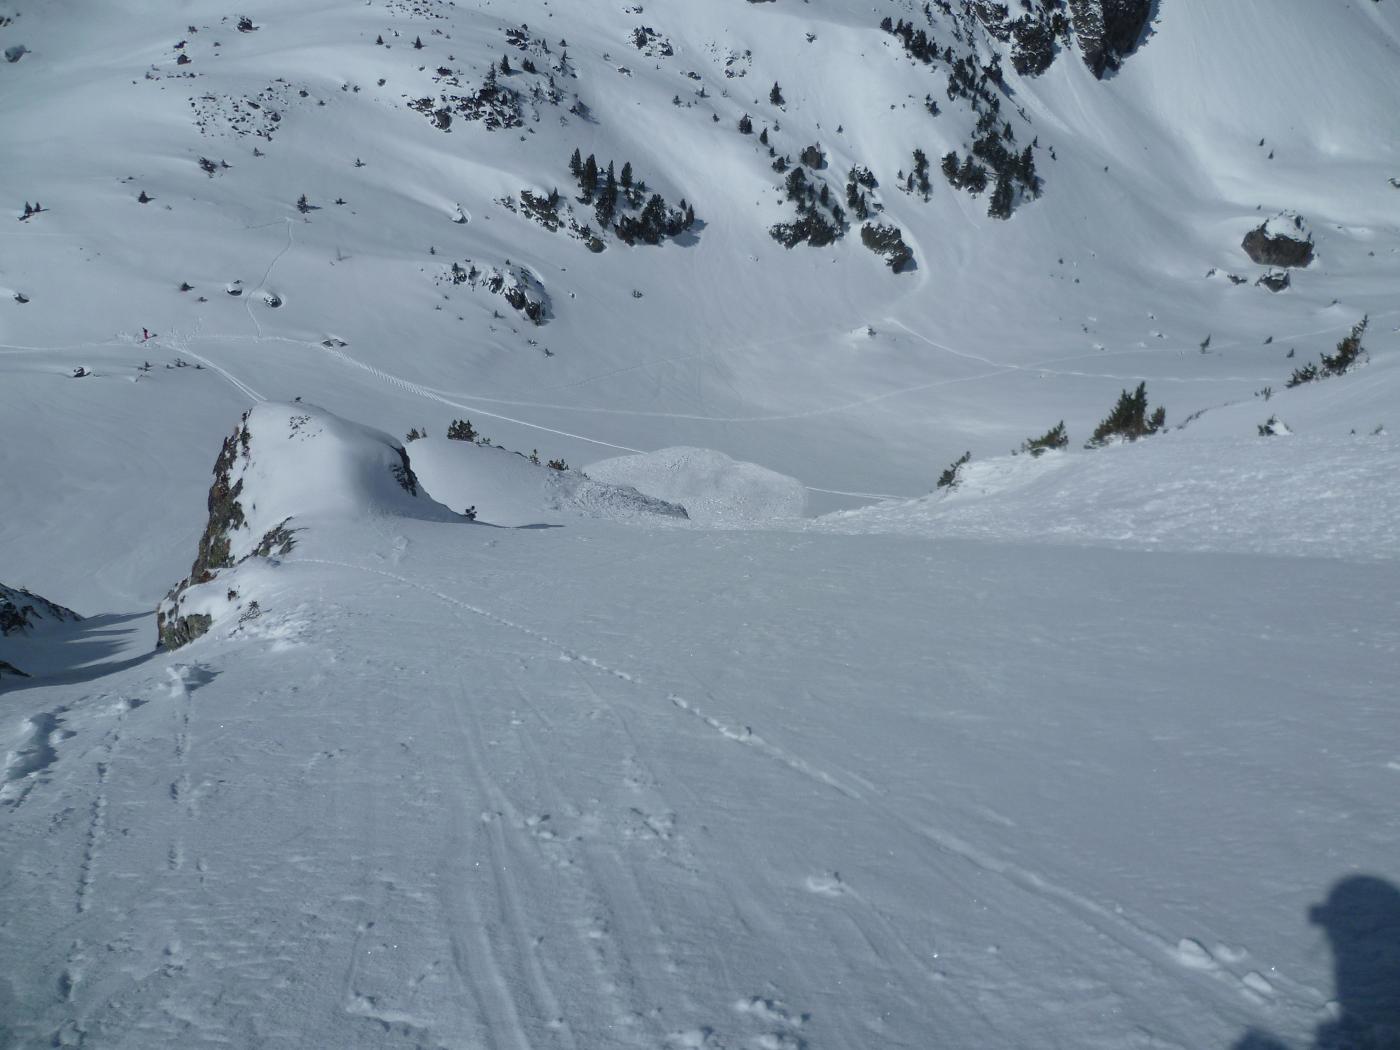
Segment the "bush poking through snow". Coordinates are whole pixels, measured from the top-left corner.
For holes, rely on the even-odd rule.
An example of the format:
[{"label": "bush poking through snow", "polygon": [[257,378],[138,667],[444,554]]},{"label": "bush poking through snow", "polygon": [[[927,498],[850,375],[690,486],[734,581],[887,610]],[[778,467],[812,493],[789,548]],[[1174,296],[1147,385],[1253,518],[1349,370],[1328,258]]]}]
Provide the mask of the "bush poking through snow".
[{"label": "bush poking through snow", "polygon": [[1157,433],[1165,426],[1165,409],[1159,405],[1149,416],[1147,412],[1148,400],[1144,381],[1131,394],[1124,389],[1112,411],[1096,428],[1086,448],[1101,447],[1117,439],[1132,441]]},{"label": "bush poking through snow", "polygon": [[1033,458],[1037,458],[1047,451],[1067,448],[1069,441],[1065,424],[1063,420],[1040,437],[1023,441],[1019,453],[1029,453]]},{"label": "bush poking through snow", "polygon": [[954,490],[961,482],[961,469],[971,460],[971,452],[967,451],[942,472],[936,484],[936,488]]},{"label": "bush poking through snow", "polygon": [[1275,415],[1271,415],[1265,423],[1257,426],[1259,437],[1284,436],[1289,435],[1293,432]]},{"label": "bush poking through snow", "polygon": [[1351,329],[1350,333],[1339,342],[1333,355],[1323,354],[1320,359],[1320,366],[1310,362],[1295,370],[1285,385],[1291,388],[1323,378],[1345,374],[1355,367],[1366,353],[1361,340],[1370,322],[1367,315]]},{"label": "bush poking through snow", "polygon": [[462,441],[473,442],[477,441],[478,433],[469,420],[458,419],[449,424],[446,435],[448,439]]}]

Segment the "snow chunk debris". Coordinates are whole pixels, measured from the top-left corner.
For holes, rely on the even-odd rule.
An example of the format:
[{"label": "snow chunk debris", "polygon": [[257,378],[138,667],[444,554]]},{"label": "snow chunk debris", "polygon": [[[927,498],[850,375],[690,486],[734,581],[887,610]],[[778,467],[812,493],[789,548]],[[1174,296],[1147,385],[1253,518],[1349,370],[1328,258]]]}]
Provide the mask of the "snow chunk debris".
[{"label": "snow chunk debris", "polygon": [[801,517],[806,507],[806,491],[801,482],[758,465],[735,460],[716,450],[675,446],[652,452],[613,458],[592,464],[585,469],[591,477],[614,484],[629,485],[648,495],[684,505],[692,519],[700,524],[737,527],[754,526],[778,520]]}]

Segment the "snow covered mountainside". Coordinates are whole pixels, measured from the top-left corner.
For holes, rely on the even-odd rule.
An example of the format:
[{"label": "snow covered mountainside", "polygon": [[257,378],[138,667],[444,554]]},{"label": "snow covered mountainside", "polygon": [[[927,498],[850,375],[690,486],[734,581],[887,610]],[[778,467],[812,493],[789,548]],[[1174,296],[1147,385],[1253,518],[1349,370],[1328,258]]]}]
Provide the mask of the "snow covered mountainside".
[{"label": "snow covered mountainside", "polygon": [[1400,708],[1400,225],[1400,6],[1391,0],[647,1],[370,0],[367,4],[0,1],[0,329],[0,1047],[831,1048],[1400,1048]]}]

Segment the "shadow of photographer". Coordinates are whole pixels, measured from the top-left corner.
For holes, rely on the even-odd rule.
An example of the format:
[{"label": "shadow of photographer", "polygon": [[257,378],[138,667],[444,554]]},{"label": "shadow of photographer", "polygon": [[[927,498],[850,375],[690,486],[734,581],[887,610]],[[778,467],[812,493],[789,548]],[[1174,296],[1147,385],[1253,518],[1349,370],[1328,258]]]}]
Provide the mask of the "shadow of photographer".
[{"label": "shadow of photographer", "polygon": [[[1311,1050],[1400,1050],[1400,891],[1388,881],[1373,876],[1350,876],[1335,883],[1325,902],[1309,908],[1308,920],[1324,930],[1333,953],[1336,1013],[1317,1027]],[[1252,1030],[1234,1044],[1233,1050],[1284,1050],[1286,1045],[1269,1034]]]}]

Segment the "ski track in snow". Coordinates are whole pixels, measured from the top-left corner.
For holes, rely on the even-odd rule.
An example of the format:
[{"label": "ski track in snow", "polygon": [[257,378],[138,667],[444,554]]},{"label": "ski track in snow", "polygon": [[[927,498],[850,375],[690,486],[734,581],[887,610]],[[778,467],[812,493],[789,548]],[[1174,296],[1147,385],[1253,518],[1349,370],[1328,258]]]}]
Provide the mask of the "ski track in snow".
[{"label": "ski track in snow", "polygon": [[[993,875],[1009,887],[1097,932],[1156,973],[1179,973],[1183,967],[1180,938],[1165,934],[1118,904],[1096,900],[1034,870],[998,857],[946,830],[908,817],[875,796],[865,795],[817,765],[753,733],[748,727],[737,729],[709,715],[673,691],[664,697],[671,706],[697,719],[722,738],[740,744],[803,777],[832,790],[850,802],[879,814],[888,823],[901,827],[910,836],[984,874]],[[321,565],[375,575],[422,592],[460,610],[522,634],[558,652],[559,657],[640,689],[647,688],[640,676],[578,650],[535,629],[401,575],[359,564],[299,557],[285,564]],[[870,916],[865,921],[853,918],[869,945],[891,944],[925,983],[936,983],[936,974],[899,935],[893,922],[838,880],[836,893],[827,879],[811,892],[853,898]],[[1184,966],[1220,986],[1220,992],[1255,1002],[1250,974],[1238,975],[1212,962],[1210,966]],[[1320,1006],[1323,998],[1314,988],[1271,969],[1270,982],[1291,999]],[[486,797],[494,799],[499,812],[482,816],[488,826],[503,814],[518,825],[524,820],[492,782],[481,782]],[[593,884],[615,886],[616,880],[632,878],[623,865],[613,865],[608,877]],[[509,851],[500,829],[492,844],[493,856],[505,857]],[[543,1006],[549,1002],[549,990],[542,984],[535,993]],[[478,771],[486,768],[476,753],[470,762]],[[644,908],[638,892],[630,904]],[[640,943],[633,935],[625,943]],[[621,913],[613,908],[614,922]],[[464,741],[473,734],[462,732]],[[664,947],[654,949],[664,956]]]},{"label": "ski track in snow", "polygon": [[[482,403],[591,414],[725,424],[789,422],[855,410],[895,398],[947,386],[974,382],[1014,373],[1081,378],[1109,379],[1131,384],[1146,378],[1138,375],[1053,369],[1052,365],[1096,358],[1103,352],[1075,354],[1020,365],[1001,362],[952,347],[921,334],[895,318],[887,319],[907,334],[944,353],[989,367],[990,371],[907,386],[834,405],[794,412],[748,416],[712,416],[703,414],[575,406],[533,401],[474,396],[440,390],[402,378],[350,355],[341,348],[318,342],[264,334],[248,300],[244,304],[258,333],[254,336],[195,333],[192,338],[213,342],[276,342],[320,351],[382,383],[442,405],[531,429],[623,452],[639,454],[647,450],[525,420],[481,407]],[[208,357],[189,349],[190,338],[177,335],[153,341],[208,366],[254,403],[267,399],[257,390]],[[19,346],[0,343],[0,354],[108,348],[125,345],[121,339],[62,347]],[[915,496],[827,488],[804,484],[806,491],[870,500],[902,500]],[[1236,382],[1269,382],[1272,376],[1154,377],[1153,382],[1195,383]],[[263,287],[280,259],[293,245],[292,222],[285,218],[288,241],[271,260],[255,291]],[[1278,336],[1279,342],[1350,331],[1349,324]],[[1133,353],[1180,354],[1188,352],[1182,348],[1146,348]],[[1400,309],[1374,315],[1376,319],[1400,316]],[[617,375],[652,363],[643,363],[610,372]],[[1237,342],[1217,344],[1219,350],[1241,345]]]}]

